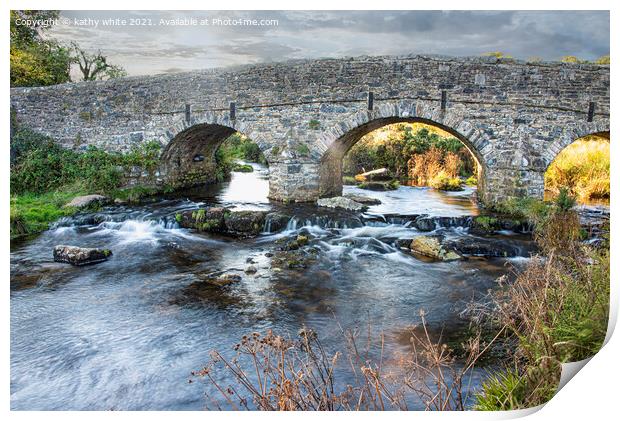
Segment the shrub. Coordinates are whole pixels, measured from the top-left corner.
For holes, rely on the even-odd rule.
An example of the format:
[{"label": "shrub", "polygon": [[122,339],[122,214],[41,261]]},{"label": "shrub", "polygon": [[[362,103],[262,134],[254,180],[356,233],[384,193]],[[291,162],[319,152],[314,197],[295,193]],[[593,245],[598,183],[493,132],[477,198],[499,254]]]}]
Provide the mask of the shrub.
[{"label": "shrub", "polygon": [[450,191],[458,191],[462,190],[461,184],[461,180],[457,177],[450,177],[447,173],[442,170],[433,177],[429,182],[429,186],[439,190]]},{"label": "shrub", "polygon": [[344,185],[356,185],[357,183],[355,177],[349,176],[343,176],[342,180]]},{"label": "shrub", "polygon": [[50,192],[79,182],[86,191],[104,193],[119,188],[123,181],[124,172],[133,167],[137,166],[152,172],[157,168],[159,161],[160,145],[156,142],[147,142],[132,149],[128,154],[112,153],[104,151],[95,147],[89,147],[83,153],[64,148],[47,137],[39,135],[27,130],[20,130],[12,139],[11,144],[15,159],[11,169],[11,188],[12,194]]},{"label": "shrub", "polygon": [[478,182],[478,180],[476,176],[474,175],[472,175],[465,180],[465,184],[468,186],[476,186]]}]

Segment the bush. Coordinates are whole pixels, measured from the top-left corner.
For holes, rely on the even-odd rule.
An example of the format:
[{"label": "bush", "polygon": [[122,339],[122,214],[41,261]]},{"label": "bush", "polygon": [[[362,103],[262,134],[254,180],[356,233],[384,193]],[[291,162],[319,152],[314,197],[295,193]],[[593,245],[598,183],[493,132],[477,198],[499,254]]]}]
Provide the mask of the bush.
[{"label": "bush", "polygon": [[36,134],[28,130],[19,130],[11,140],[11,147],[12,153],[15,157],[11,170],[11,188],[12,194],[33,193],[43,193],[53,191],[77,183],[81,184],[86,191],[102,193],[110,191],[120,187],[123,181],[124,172],[136,166],[152,172],[157,168],[159,161],[159,154],[161,146],[156,142],[147,142],[131,150],[128,154],[110,153],[94,147],[90,147],[82,153],[64,148],[54,142],[51,138]]},{"label": "bush", "polygon": [[251,165],[247,164],[234,164],[232,168],[232,171],[235,172],[242,172],[246,173],[253,172],[253,168]]},{"label": "bush", "polygon": [[343,176],[342,181],[344,185],[357,185],[358,183],[355,177],[349,176]]},{"label": "bush", "polygon": [[476,176],[474,175],[472,175],[465,180],[465,184],[468,186],[476,186],[478,182],[478,180]]},{"label": "bush", "polygon": [[458,191],[462,190],[461,184],[461,180],[457,177],[450,177],[447,173],[442,170],[429,181],[429,186],[439,190],[450,191]]}]

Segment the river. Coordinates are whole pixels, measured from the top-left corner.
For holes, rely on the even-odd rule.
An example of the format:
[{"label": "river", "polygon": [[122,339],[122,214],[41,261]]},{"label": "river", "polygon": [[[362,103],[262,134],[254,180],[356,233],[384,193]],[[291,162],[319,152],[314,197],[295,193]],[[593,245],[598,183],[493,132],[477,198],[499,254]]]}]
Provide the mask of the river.
[{"label": "river", "polygon": [[[328,350],[338,350],[343,341],[335,322],[347,328],[371,326],[373,331],[386,333],[386,355],[403,349],[407,341],[405,331],[419,321],[419,311],[425,308],[431,329],[460,333],[466,326],[458,315],[468,301],[496,287],[495,279],[523,263],[524,258],[471,259],[453,262],[429,262],[402,251],[393,244],[396,239],[419,234],[405,222],[395,223],[382,215],[422,213],[443,216],[475,215],[479,212],[469,189],[462,192],[440,192],[429,189],[403,186],[391,192],[368,192],[346,185],[346,193],[361,193],[381,199],[382,204],[370,207],[366,224],[347,223],[347,219],[315,221],[315,205],[289,205],[288,210],[298,216],[292,219],[284,233],[264,233],[254,239],[239,239],[199,233],[177,227],[175,213],[207,204],[219,204],[244,209],[271,209],[285,207],[268,201],[268,170],[254,163],[254,173],[234,173],[231,181],[149,201],[138,206],[112,206],[102,209],[95,224],[68,220],[33,238],[15,240],[11,246],[11,409],[16,410],[204,410],[209,386],[199,381],[189,382],[191,372],[201,368],[214,348],[232,356],[232,346],[247,332],[271,330],[293,336],[303,325],[316,329]],[[316,260],[305,269],[273,270],[268,256],[277,240],[300,232],[313,234],[312,244],[318,251]],[[53,262],[52,248],[59,244],[110,248],[114,254],[107,262],[81,268]],[[204,288],[203,274],[227,270],[242,274],[242,281],[224,289]],[[242,272],[250,259],[259,270],[253,275]],[[484,370],[476,370],[470,387],[477,387]],[[469,235],[461,227],[447,228],[457,235]]]}]

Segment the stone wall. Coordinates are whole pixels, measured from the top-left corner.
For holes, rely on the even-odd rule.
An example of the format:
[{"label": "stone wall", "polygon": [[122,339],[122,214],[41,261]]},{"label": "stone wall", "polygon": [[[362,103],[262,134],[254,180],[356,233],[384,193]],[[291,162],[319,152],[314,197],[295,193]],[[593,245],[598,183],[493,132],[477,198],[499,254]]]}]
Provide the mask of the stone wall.
[{"label": "stone wall", "polygon": [[[388,122],[421,121],[438,125],[460,138],[473,153],[483,169],[481,200],[493,202],[512,196],[542,196],[544,187],[542,173],[564,147],[585,134],[609,131],[609,67],[585,64],[531,63],[495,58],[408,57],[368,57],[296,61],[105,81],[76,83],[37,88],[15,88],[11,90],[11,105],[18,123],[52,136],[65,147],[79,149],[92,145],[114,151],[129,151],[133,145],[154,139],[164,146],[161,174],[164,179],[177,180],[194,169],[205,176],[199,180],[209,180],[215,150],[227,134],[238,131],[250,137],[260,146],[270,164],[270,196],[282,200],[313,200],[322,195],[338,195],[340,158],[366,131]],[[373,109],[369,110],[367,98],[370,90],[374,95]],[[441,91],[446,91],[445,108],[441,103]],[[591,102],[595,110],[588,120]],[[230,103],[235,103],[233,116]]]}]

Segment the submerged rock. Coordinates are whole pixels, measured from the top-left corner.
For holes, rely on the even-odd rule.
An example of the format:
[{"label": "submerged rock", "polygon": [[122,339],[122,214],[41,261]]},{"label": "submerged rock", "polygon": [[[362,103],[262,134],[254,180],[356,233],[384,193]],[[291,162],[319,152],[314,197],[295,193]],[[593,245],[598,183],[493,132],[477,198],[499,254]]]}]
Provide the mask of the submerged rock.
[{"label": "submerged rock", "polygon": [[448,249],[442,244],[443,238],[442,236],[431,236],[421,235],[412,239],[409,245],[409,249],[414,252],[422,255],[444,261],[462,260],[462,256],[461,256],[453,250]]},{"label": "submerged rock", "polygon": [[373,198],[368,196],[357,194],[345,194],[344,197],[365,205],[378,205],[382,203],[379,199]]},{"label": "submerged rock", "polygon": [[317,205],[321,207],[325,207],[337,209],[341,209],[358,212],[363,212],[368,207],[349,198],[341,196],[336,196],[338,197],[324,198],[317,200]]},{"label": "submerged rock", "polygon": [[64,245],[56,245],[53,251],[54,261],[58,262],[67,263],[77,266],[99,263],[107,260],[113,253],[108,249],[90,248],[86,248]]},{"label": "submerged rock", "polygon": [[88,195],[74,197],[70,202],[65,205],[65,207],[71,207],[82,208],[89,207],[95,205],[103,205],[109,203],[109,199],[105,196],[96,194]]},{"label": "submerged rock", "polygon": [[428,216],[424,215],[415,219],[414,226],[420,231],[433,231],[439,228],[460,227],[467,227],[471,226],[472,216],[450,217]]},{"label": "submerged rock", "polygon": [[242,278],[238,275],[232,274],[225,274],[215,277],[211,277],[207,278],[204,282],[208,284],[220,287],[229,285],[235,283],[240,282]]}]

